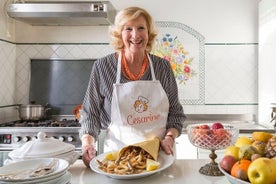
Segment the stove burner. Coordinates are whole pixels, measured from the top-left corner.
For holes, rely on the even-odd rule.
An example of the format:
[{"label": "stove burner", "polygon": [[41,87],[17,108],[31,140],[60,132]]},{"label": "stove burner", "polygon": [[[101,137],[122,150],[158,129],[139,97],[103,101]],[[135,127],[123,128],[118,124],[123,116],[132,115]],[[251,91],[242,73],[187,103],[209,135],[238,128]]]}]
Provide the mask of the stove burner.
[{"label": "stove burner", "polygon": [[11,122],[3,123],[0,124],[0,127],[80,127],[80,125],[78,121],[76,120],[67,120],[65,119],[61,121],[48,120],[38,121],[22,121],[20,120]]}]

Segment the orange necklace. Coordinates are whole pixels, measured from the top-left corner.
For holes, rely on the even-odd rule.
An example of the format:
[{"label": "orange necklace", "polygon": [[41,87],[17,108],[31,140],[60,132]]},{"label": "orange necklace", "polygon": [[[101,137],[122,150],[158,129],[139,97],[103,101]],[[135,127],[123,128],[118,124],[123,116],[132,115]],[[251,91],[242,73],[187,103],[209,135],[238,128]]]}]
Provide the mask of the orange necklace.
[{"label": "orange necklace", "polygon": [[138,80],[142,77],[146,70],[148,65],[148,59],[146,53],[145,55],[142,66],[140,72],[136,75],[135,75],[130,71],[125,57],[124,52],[122,52],[122,71],[125,77],[129,80]]}]

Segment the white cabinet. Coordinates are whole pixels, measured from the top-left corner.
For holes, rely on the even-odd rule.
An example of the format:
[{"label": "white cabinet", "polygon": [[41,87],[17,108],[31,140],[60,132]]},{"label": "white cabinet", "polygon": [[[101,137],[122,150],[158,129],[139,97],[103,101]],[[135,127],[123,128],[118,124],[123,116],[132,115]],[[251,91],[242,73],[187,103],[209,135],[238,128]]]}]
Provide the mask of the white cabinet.
[{"label": "white cabinet", "polygon": [[[183,134],[177,138],[176,141],[176,158],[179,159],[209,159],[209,155],[211,152],[210,150],[200,149],[192,145],[189,140],[187,134]],[[215,152],[217,155],[217,159],[221,159],[223,157],[224,151],[225,150],[218,150]]]},{"label": "white cabinet", "polygon": [[[209,154],[212,152],[209,150],[201,149],[196,147],[191,144],[188,138],[188,136],[187,134],[183,134],[177,138],[176,141],[176,158],[179,159],[209,159]],[[225,150],[218,150],[215,152],[217,155],[217,159],[221,159],[223,157],[224,151]]]},{"label": "white cabinet", "polygon": [[[187,134],[183,134],[177,138],[176,141],[176,158],[179,159],[210,159],[209,156],[211,152],[210,150],[201,149],[196,147],[191,144],[188,138],[188,136]],[[217,156],[216,161],[217,161],[221,160],[224,155],[224,151],[226,150],[222,149],[224,150],[216,150],[215,152]],[[252,134],[250,133],[246,134],[241,134],[238,136],[244,136],[251,137]]]},{"label": "white cabinet", "polygon": [[197,154],[197,148],[191,144],[188,138],[188,135],[186,134],[182,134],[175,140],[176,144],[176,158],[179,159],[197,159],[198,155]]}]

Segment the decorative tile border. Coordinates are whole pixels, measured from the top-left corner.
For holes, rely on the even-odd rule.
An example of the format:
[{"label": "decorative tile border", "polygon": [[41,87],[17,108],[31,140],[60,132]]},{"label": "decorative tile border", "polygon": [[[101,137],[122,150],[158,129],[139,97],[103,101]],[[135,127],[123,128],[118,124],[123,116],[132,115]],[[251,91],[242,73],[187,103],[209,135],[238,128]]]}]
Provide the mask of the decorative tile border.
[{"label": "decorative tile border", "polygon": [[[167,41],[167,42],[157,49],[159,50],[153,52],[158,54],[162,56],[171,61],[171,65],[178,62],[172,60],[172,55],[176,55],[172,52],[182,52],[181,62],[184,67],[180,69],[176,66],[173,70],[178,72],[175,73],[178,83],[179,93],[180,100],[182,104],[204,104],[205,94],[205,86],[204,82],[205,70],[205,38],[198,32],[192,28],[184,24],[177,22],[172,22],[160,21],[156,23],[159,28],[159,37],[161,36],[164,38],[159,38],[158,40],[163,43]],[[179,75],[184,69],[187,75],[184,78],[186,78],[187,83],[179,82],[179,78],[180,76],[182,81],[183,81],[183,75]],[[164,49],[173,48],[170,53],[166,52],[167,55],[162,54],[160,50],[167,46],[169,43],[170,45]],[[164,40],[165,38],[171,39],[171,41]],[[177,38],[180,42],[174,42]],[[187,56],[190,52],[192,56]],[[178,59],[180,58],[178,53]],[[195,77],[192,79],[190,78]],[[177,60],[177,58],[174,59]],[[194,70],[191,69],[194,68]]]}]

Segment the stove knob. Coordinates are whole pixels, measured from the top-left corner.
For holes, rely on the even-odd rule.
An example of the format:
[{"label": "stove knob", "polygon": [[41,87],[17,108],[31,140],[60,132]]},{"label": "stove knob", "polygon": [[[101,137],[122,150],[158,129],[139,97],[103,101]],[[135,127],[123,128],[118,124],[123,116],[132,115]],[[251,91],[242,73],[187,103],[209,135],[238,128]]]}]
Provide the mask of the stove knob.
[{"label": "stove knob", "polygon": [[32,140],[36,140],[37,138],[37,136],[33,136],[32,139]]},{"label": "stove knob", "polygon": [[14,136],[14,141],[16,142],[20,142],[21,138],[20,136],[16,136],[15,138]]},{"label": "stove knob", "polygon": [[23,139],[24,142],[28,142],[31,138],[29,136],[25,136]]},{"label": "stove knob", "polygon": [[63,142],[65,139],[65,137],[64,136],[60,136],[59,139],[59,140]]},{"label": "stove knob", "polygon": [[51,139],[56,139],[56,137],[54,136],[52,136]]},{"label": "stove knob", "polygon": [[74,139],[74,137],[72,136],[70,136],[67,138],[68,142],[72,142]]}]

